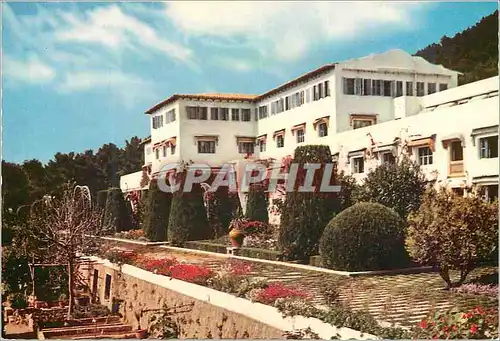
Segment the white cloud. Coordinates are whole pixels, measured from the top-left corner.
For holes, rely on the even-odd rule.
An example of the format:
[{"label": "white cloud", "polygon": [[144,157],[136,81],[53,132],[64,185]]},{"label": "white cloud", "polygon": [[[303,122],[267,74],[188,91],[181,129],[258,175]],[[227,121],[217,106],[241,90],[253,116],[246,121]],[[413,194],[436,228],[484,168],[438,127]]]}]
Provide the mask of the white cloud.
[{"label": "white cloud", "polygon": [[88,70],[65,74],[63,81],[56,86],[56,91],[62,94],[74,93],[74,92],[98,90],[99,91],[107,90],[113,95],[113,99],[118,101],[128,107],[132,107],[135,100],[139,97],[142,99],[146,98],[152,100],[158,97],[152,83],[137,76],[125,73],[118,70]]},{"label": "white cloud", "polygon": [[235,37],[242,38],[265,57],[288,61],[298,60],[315,45],[321,43],[348,40],[360,36],[373,34],[377,29],[388,28],[395,30],[412,27],[415,23],[413,13],[422,6],[412,3],[343,2],[222,2],[218,1],[202,2],[193,1],[185,2],[177,1],[166,4],[166,13],[176,27],[190,35],[202,37],[218,37],[224,39]]},{"label": "white cloud", "polygon": [[98,8],[92,11],[87,12],[85,16],[78,16],[72,13],[67,13],[62,16],[68,25],[68,27],[58,29],[55,33],[56,39],[63,42],[71,42],[96,43],[114,49],[123,49],[127,47],[132,48],[138,45],[144,46],[164,53],[180,61],[189,61],[192,56],[192,51],[188,48],[164,38],[160,38],[157,32],[150,26],[130,15],[125,14],[118,6],[114,5],[106,7]]},{"label": "white cloud", "polygon": [[13,80],[28,83],[47,83],[54,79],[56,72],[48,65],[40,61],[38,57],[32,56],[28,57],[27,60],[20,60],[12,58],[6,55],[3,55],[2,70],[2,74],[6,77]]}]

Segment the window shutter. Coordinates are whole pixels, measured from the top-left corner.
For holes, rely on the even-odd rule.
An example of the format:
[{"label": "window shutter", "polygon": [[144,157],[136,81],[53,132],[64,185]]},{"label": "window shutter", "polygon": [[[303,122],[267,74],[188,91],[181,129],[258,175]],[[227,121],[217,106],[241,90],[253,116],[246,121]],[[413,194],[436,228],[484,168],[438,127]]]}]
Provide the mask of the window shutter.
[{"label": "window shutter", "polygon": [[361,95],[362,83],[362,79],[360,78],[355,78],[354,90],[354,94],[357,95]]}]

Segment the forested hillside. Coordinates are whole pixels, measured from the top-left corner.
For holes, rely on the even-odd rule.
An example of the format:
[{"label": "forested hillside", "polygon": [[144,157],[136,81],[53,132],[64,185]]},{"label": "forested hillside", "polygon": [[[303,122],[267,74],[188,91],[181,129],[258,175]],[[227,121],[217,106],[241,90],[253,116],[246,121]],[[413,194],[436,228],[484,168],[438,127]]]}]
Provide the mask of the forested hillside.
[{"label": "forested hillside", "polygon": [[416,55],[420,56],[433,63],[442,65],[447,68],[464,73],[459,78],[459,84],[463,84],[498,75],[498,10],[486,17],[485,17],[475,25],[457,34],[451,38],[446,36],[442,37],[440,43],[434,43],[416,52]]}]

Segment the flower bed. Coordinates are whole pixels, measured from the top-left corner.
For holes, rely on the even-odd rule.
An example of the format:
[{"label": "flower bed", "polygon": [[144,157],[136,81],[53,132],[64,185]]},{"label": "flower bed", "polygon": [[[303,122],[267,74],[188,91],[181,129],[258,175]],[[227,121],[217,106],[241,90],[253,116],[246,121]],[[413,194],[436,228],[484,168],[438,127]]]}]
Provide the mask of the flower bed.
[{"label": "flower bed", "polygon": [[499,292],[498,289],[498,285],[488,285],[474,284],[470,283],[472,284],[464,284],[458,287],[450,289],[453,292],[467,294],[478,295],[482,295],[494,297],[498,297]]},{"label": "flower bed", "polygon": [[126,239],[141,241],[146,242],[150,241],[146,238],[144,231],[141,229],[136,229],[134,230],[125,231],[119,232],[114,234],[113,238]]},{"label": "flower bed", "polygon": [[[184,247],[190,249],[227,254],[227,248],[230,244],[228,237],[223,237],[216,240],[198,241],[191,241],[185,242]],[[268,260],[281,260],[282,256],[281,252],[269,249],[249,247],[245,247],[245,243],[244,246],[239,249],[239,255],[245,257],[261,259]]]},{"label": "flower bed", "polygon": [[312,297],[307,291],[280,283],[268,283],[266,279],[253,277],[253,268],[251,263],[245,261],[230,259],[215,269],[196,264],[181,264],[176,258],[168,257],[159,259],[140,257],[126,259],[126,261],[145,270],[207,287],[275,307],[285,316],[293,316],[298,315],[317,318],[336,327],[345,327],[389,339],[428,338],[494,338],[498,336],[498,317],[495,309],[486,310],[479,307],[474,310],[463,313],[452,311],[446,311],[427,319],[409,330],[392,327],[381,327],[375,318],[367,312],[354,311],[340,303],[338,296],[330,293],[322,293],[330,298],[325,300],[328,305],[327,309],[320,309],[310,302]]}]

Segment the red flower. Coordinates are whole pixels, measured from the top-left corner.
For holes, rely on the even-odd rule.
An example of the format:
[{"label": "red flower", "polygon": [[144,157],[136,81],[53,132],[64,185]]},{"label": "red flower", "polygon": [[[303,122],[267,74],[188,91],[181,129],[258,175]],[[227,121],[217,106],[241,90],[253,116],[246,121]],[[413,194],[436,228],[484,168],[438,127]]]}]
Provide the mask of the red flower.
[{"label": "red flower", "polygon": [[485,310],[484,309],[480,307],[476,307],[475,310],[476,313],[480,315],[484,315],[485,314]]},{"label": "red flower", "polygon": [[422,320],[419,325],[421,327],[419,328],[426,329],[427,327],[427,322],[426,320]]},{"label": "red flower", "polygon": [[438,339],[438,337],[439,336],[435,335],[431,338],[436,339]]},{"label": "red flower", "polygon": [[470,332],[474,334],[477,333],[478,329],[477,325],[476,324],[472,324],[470,330]]},{"label": "red flower", "polygon": [[213,273],[211,269],[203,267],[198,265],[190,264],[178,264],[170,267],[169,272],[170,277],[181,280],[197,284],[202,284],[200,285],[206,284],[207,280],[213,276]]},{"label": "red flower", "polygon": [[303,291],[296,289],[288,287],[280,283],[272,283],[266,288],[260,291],[256,299],[259,302],[266,304],[271,304],[275,302],[279,298],[295,297],[298,298],[308,298],[309,294]]},{"label": "red flower", "polygon": [[453,325],[452,328],[453,331],[456,331],[457,329],[456,325]]}]

